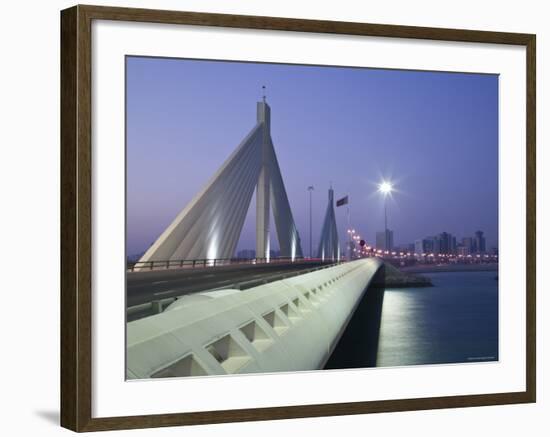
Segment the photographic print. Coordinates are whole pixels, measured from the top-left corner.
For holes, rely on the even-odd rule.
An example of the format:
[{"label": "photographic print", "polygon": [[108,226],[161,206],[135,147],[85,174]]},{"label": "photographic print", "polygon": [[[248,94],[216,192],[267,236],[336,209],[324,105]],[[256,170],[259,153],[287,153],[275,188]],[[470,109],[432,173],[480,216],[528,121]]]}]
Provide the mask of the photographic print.
[{"label": "photographic print", "polygon": [[90,431],[528,403],[536,402],[536,73],[536,38],[534,34],[78,5],[61,12],[61,425],[74,431]]},{"label": "photographic print", "polygon": [[498,291],[498,75],[429,71],[419,71],[126,56],[126,243],[127,379],[139,379],[236,374],[486,362],[499,360]]}]

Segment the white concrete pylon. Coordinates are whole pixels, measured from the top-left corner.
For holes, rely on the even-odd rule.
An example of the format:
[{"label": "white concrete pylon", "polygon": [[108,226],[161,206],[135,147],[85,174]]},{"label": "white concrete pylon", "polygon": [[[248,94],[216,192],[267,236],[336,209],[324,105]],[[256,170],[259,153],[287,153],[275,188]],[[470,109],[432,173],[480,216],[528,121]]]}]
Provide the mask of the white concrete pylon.
[{"label": "white concrete pylon", "polygon": [[334,193],[332,187],[329,190],[327,210],[326,211],[321,232],[320,240],[317,255],[317,257],[323,260],[339,260],[340,256],[340,252],[334,208]]},{"label": "white concrete pylon", "polygon": [[[145,253],[139,261],[143,263],[151,261],[165,261],[207,259],[226,259],[233,258],[255,187],[257,191],[256,224],[257,249],[256,256],[260,258],[269,258],[269,229],[270,207],[272,207],[282,256],[296,258],[302,257],[300,240],[291,211],[270,133],[270,107],[264,102],[257,102],[257,124],[211,178],[206,185],[177,216]],[[147,267],[138,263],[136,270]]]},{"label": "white concrete pylon", "polygon": [[256,258],[262,258],[269,259],[270,255],[270,234],[269,230],[270,208],[270,167],[269,163],[270,157],[270,107],[264,102],[257,102],[257,122],[263,125],[261,151],[261,166],[256,191]]}]

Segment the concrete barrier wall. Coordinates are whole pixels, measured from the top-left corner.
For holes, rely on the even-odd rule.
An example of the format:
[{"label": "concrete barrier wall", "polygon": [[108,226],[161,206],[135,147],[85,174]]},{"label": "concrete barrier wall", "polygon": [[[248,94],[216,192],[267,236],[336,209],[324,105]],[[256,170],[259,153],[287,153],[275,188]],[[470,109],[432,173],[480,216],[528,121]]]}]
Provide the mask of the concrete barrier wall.
[{"label": "concrete barrier wall", "polygon": [[127,323],[127,375],[128,379],[159,377],[171,377],[263,372],[310,370],[322,368],[332,352],[371,280],[382,263],[377,259],[372,258],[347,263],[244,290],[220,290],[184,296],[169,306],[163,313]]}]

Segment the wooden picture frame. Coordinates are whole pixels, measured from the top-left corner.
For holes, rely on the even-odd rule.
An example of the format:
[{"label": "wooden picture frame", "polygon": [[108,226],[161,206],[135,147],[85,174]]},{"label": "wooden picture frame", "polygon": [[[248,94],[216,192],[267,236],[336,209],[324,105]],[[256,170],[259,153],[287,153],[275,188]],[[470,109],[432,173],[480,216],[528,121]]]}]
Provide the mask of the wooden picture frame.
[{"label": "wooden picture frame", "polygon": [[[76,6],[61,12],[61,425],[77,432],[168,426],[358,414],[535,402],[536,396],[536,318],[535,259],[536,176],[535,172],[536,50],[536,35],[526,34],[341,22],[265,17],[88,6]],[[488,43],[522,46],[526,48],[526,141],[527,167],[526,306],[526,390],[521,392],[341,403],[169,414],[92,418],[92,293],[91,280],[92,247],[91,182],[92,165],[91,136],[92,95],[91,88],[92,50],[91,27],[93,20],[106,20],[287,31],[419,39],[442,41]]]}]

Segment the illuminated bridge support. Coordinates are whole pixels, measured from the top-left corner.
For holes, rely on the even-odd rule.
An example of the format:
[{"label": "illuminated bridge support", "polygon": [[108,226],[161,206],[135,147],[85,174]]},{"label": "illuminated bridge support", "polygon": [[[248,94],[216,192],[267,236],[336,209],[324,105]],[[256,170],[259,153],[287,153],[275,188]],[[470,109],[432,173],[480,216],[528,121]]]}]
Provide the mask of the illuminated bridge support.
[{"label": "illuminated bridge support", "polygon": [[322,228],[317,257],[323,260],[340,260],[340,250],[334,208],[334,193],[332,188],[329,189],[328,203]]},{"label": "illuminated bridge support", "polygon": [[270,133],[270,106],[264,101],[257,103],[257,123],[251,131],[217,171],[206,185],[177,216],[141,258],[140,262],[194,259],[225,259],[233,257],[242,229],[254,190],[257,190],[257,211],[256,216],[257,258],[269,258],[270,214],[270,206],[272,207],[282,257],[298,258],[303,256],[298,232],[294,222]]}]

